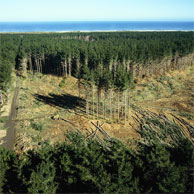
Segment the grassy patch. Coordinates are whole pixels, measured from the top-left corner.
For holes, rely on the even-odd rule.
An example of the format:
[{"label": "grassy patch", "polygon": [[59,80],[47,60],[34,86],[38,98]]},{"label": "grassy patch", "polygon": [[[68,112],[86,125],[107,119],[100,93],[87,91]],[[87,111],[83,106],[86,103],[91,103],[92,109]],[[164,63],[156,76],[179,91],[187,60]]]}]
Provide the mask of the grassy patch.
[{"label": "grassy patch", "polygon": [[32,122],[31,125],[32,128],[37,131],[42,131],[46,129],[46,125],[44,123],[40,122]]},{"label": "grassy patch", "polygon": [[188,119],[189,120],[190,120],[194,119],[194,116],[192,114],[185,112],[180,112],[179,115]]},{"label": "grassy patch", "polygon": [[27,96],[25,94],[21,94],[19,99],[22,100],[26,100],[27,98]]},{"label": "grassy patch", "polygon": [[42,102],[38,100],[34,100],[33,108],[36,108],[42,106],[44,104]]},{"label": "grassy patch", "polygon": [[0,119],[0,123],[6,123],[4,122],[8,121],[8,116],[1,116]]},{"label": "grassy patch", "polygon": [[65,81],[65,79],[61,80],[61,82],[59,83],[59,87],[62,88],[64,88],[66,84]]},{"label": "grassy patch", "polygon": [[8,121],[8,116],[0,116],[0,130],[6,130],[5,126],[4,128],[6,122]]},{"label": "grassy patch", "polygon": [[0,124],[0,130],[7,130],[7,128],[5,128],[3,124]]}]

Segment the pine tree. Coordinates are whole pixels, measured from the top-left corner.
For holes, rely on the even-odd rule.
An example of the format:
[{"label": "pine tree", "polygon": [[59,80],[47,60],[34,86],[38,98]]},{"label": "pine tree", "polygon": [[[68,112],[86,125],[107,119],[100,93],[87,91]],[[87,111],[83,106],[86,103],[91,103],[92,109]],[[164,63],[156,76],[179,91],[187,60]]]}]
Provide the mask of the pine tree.
[{"label": "pine tree", "polygon": [[164,192],[168,193],[179,192],[184,192],[186,191],[185,182],[186,184],[185,179],[181,172],[185,171],[179,167],[176,167],[174,162],[171,162],[170,157],[170,153],[165,147],[165,146],[158,143],[154,143],[153,145],[148,147],[144,149],[142,153],[143,153],[145,161],[144,160],[145,167],[143,173],[144,175],[142,180],[144,183],[144,191],[147,192],[158,192],[156,193]]},{"label": "pine tree", "polygon": [[6,61],[2,60],[4,61],[0,61],[0,89],[2,90],[6,90],[8,87],[11,80],[11,72],[12,68],[8,61],[4,60]]},{"label": "pine tree", "polygon": [[17,161],[16,155],[14,152],[3,149],[5,148],[0,147],[0,193],[10,193],[14,192],[15,193],[17,191],[18,183],[17,171],[15,162]]},{"label": "pine tree", "polygon": [[29,184],[28,188],[28,192],[31,193],[43,193],[47,194],[48,193],[55,194],[57,189],[57,185],[54,180],[55,178],[55,170],[56,172],[54,165],[50,162],[41,162],[32,173],[28,184]]}]

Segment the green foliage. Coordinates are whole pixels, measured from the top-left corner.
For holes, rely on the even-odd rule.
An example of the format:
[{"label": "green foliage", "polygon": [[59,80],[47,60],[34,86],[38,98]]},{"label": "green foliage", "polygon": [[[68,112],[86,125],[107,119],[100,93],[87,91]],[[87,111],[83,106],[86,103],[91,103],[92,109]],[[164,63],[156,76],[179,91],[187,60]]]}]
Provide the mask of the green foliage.
[{"label": "green foliage", "polygon": [[[165,193],[192,192],[192,177],[193,155],[193,146],[189,140],[183,139],[179,144],[172,148],[156,142],[151,145],[140,144],[137,153],[131,150],[121,142],[115,139],[105,140],[103,144],[95,139],[85,139],[82,133],[74,132],[67,133],[67,140],[61,144],[54,145],[52,146],[45,142],[39,150],[33,151],[28,151],[28,153],[24,153],[16,159],[16,155],[12,152],[0,148],[0,188],[1,193],[14,192],[27,193]],[[14,174],[15,180],[12,179]]]},{"label": "green foliage", "polygon": [[180,112],[179,115],[188,119],[188,120],[192,120],[194,117],[194,115],[186,112]]},{"label": "green foliage", "polygon": [[144,182],[144,190],[148,192],[160,193],[160,192],[164,193],[179,192],[184,192],[186,189],[186,184],[185,177],[181,174],[184,172],[184,168],[180,168],[180,167],[175,165],[175,163],[170,161],[170,152],[166,149],[164,145],[158,144],[154,144],[150,147],[143,147],[142,154],[143,152],[143,157],[142,157],[146,166],[144,171],[143,169],[143,178],[144,179],[140,180]]},{"label": "green foliage", "polygon": [[[22,69],[21,62],[26,59],[28,70],[45,74],[65,75],[69,74],[78,78],[82,78],[86,81],[94,81],[97,86],[106,88],[111,87],[114,85],[118,87],[118,89],[125,90],[126,87],[132,87],[134,86],[132,74],[136,71],[139,72],[139,67],[143,66],[151,68],[155,68],[152,64],[160,62],[162,59],[167,58],[173,60],[177,57],[185,56],[193,52],[193,32],[105,32],[100,32],[98,33],[63,33],[35,34],[1,34],[1,41],[0,87],[6,88],[10,80],[10,72],[12,67],[16,64],[16,69]],[[174,83],[169,83],[172,88],[177,87],[172,84]],[[95,72],[94,79],[92,77],[92,72]],[[85,41],[87,39],[90,41]]]},{"label": "green foliage", "polygon": [[0,45],[1,43],[0,52],[0,89],[7,90],[9,86],[11,79],[11,71],[15,64],[16,54],[17,56],[18,49],[21,39],[18,35],[11,35],[3,34],[5,35],[1,35],[1,40]]},{"label": "green foliage", "polygon": [[65,85],[65,80],[63,79],[59,84],[60,89],[61,88],[64,88],[66,84]]},{"label": "green foliage", "polygon": [[172,144],[177,144],[182,138],[183,137],[181,131],[182,131],[180,126],[176,123],[175,123],[164,116],[152,115],[152,117],[144,117],[144,120],[141,126],[140,127],[140,133],[142,137],[146,143],[151,144],[154,142],[164,142],[174,145]]},{"label": "green foliage", "polygon": [[88,64],[84,64],[83,67],[82,73],[82,77],[86,82],[90,80],[90,70],[87,65]]},{"label": "green foliage", "polygon": [[18,187],[18,178],[16,173],[17,173],[16,163],[17,159],[15,153],[11,151],[5,150],[4,148],[0,147],[0,193],[14,193],[17,191]]},{"label": "green foliage", "polygon": [[8,119],[8,117],[6,116],[0,116],[0,123],[5,123]]},{"label": "green foliage", "polygon": [[7,181],[6,176],[6,171],[10,168],[8,164],[9,158],[9,156],[6,151],[0,148],[0,193],[3,193],[3,191]]},{"label": "green foliage", "polygon": [[[86,193],[159,193],[192,192],[193,147],[189,140],[183,140],[179,126],[172,122],[165,119],[161,120],[152,117],[144,122],[139,131],[144,139],[146,144],[141,145],[138,153],[131,150],[118,140],[105,140],[103,144],[98,140],[87,139],[80,133],[71,133],[67,134],[67,140],[61,144],[51,146],[46,142],[42,143],[42,147],[38,150],[29,151],[19,156],[14,153],[0,148],[0,193]],[[35,72],[39,72],[38,77],[42,76],[40,72],[47,74],[63,75],[68,73],[83,80],[86,85],[91,83],[103,89],[107,90],[113,87],[121,91],[134,87],[133,76],[133,72],[129,72],[129,69],[146,65],[154,61],[160,61],[166,57],[172,59],[175,55],[181,57],[193,52],[193,32],[144,32],[140,33],[136,32],[125,32],[105,33],[62,33],[13,35],[1,34],[0,79],[0,89],[7,90],[11,77],[11,70],[16,62],[16,67],[20,68],[20,62],[25,58],[27,59],[28,69]],[[38,131],[42,131],[45,127],[43,123],[32,122],[31,127]],[[176,143],[171,148],[160,143],[169,140]],[[169,86],[173,89],[177,87],[172,81],[168,79]],[[59,83],[59,87],[64,87],[65,82]],[[89,37],[89,41],[85,41],[86,37]],[[168,78],[164,77],[161,79],[165,80]],[[26,98],[25,94],[22,98]],[[152,91],[152,84],[150,88]]]},{"label": "green foliage", "polygon": [[113,84],[113,80],[112,73],[110,71],[106,70],[105,70],[99,79],[99,83],[100,87],[105,89],[106,90],[110,89],[111,87],[112,89]]},{"label": "green foliage", "polygon": [[41,162],[32,173],[30,177],[30,179],[28,183],[28,192],[31,193],[35,193],[33,194],[39,193],[43,193],[48,194],[46,193],[54,194],[56,193],[57,187],[56,183],[54,182],[55,174],[55,170],[54,165],[49,162]]},{"label": "green foliage", "polygon": [[34,122],[32,122],[31,125],[31,127],[37,131],[41,131],[45,129],[45,127],[43,123],[39,122],[40,123]]},{"label": "green foliage", "polygon": [[133,77],[133,73],[131,72],[129,72],[128,77],[128,81],[129,87],[133,89],[135,86]]},{"label": "green foliage", "polygon": [[117,88],[121,91],[123,91],[127,89],[129,85],[129,82],[127,72],[123,69],[119,70],[117,72],[115,84]]},{"label": "green foliage", "polygon": [[6,90],[8,88],[11,78],[11,72],[12,68],[8,61],[1,61],[0,64],[0,89]]}]

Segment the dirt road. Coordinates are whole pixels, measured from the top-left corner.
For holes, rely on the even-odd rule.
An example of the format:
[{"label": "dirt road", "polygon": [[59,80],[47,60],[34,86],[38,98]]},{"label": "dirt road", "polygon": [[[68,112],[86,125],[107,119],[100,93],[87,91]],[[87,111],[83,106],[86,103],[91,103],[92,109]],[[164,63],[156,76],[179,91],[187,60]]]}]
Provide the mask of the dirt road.
[{"label": "dirt road", "polygon": [[3,142],[2,146],[10,150],[13,150],[15,142],[15,122],[16,122],[15,120],[17,116],[17,100],[19,92],[19,78],[17,78],[15,92],[14,90],[14,94],[11,107],[9,118],[5,125],[5,127],[7,130],[6,137],[3,138],[4,144]]}]

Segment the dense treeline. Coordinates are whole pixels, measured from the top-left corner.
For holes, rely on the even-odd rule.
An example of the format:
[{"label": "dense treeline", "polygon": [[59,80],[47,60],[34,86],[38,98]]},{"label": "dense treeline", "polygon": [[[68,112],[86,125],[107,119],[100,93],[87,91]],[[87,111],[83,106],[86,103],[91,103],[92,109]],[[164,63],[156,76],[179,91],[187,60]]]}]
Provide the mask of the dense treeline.
[{"label": "dense treeline", "polygon": [[141,74],[140,69],[145,68],[150,65],[150,69],[153,69],[153,60],[158,62],[166,57],[170,57],[173,61],[176,59],[171,57],[182,57],[193,52],[193,32],[106,32],[94,33],[67,33],[35,34],[1,34],[1,56],[2,60],[1,68],[4,63],[7,68],[16,61],[18,69],[26,65],[29,70],[60,75],[73,75],[77,77],[81,76],[84,69],[84,65],[88,67],[95,75],[95,83],[98,84],[100,77],[104,77],[106,70],[112,75],[110,83],[116,84],[116,79],[119,79],[118,70],[125,70],[122,72],[125,72],[137,75]]},{"label": "dense treeline", "polygon": [[[97,107],[96,114],[98,118],[99,106],[103,106],[103,114],[106,118],[106,111],[112,119],[114,111],[119,120],[121,113],[127,120],[129,109],[128,89],[134,86],[134,79],[140,77],[148,76],[154,74],[163,74],[172,68],[180,68],[180,66],[190,65],[193,60],[193,56],[187,61],[177,62],[182,57],[187,56],[194,52],[194,47],[193,32],[106,32],[80,33],[61,33],[39,34],[1,34],[1,44],[0,89],[5,90],[9,82],[10,78],[11,67],[15,64],[17,70],[23,74],[28,70],[32,72],[37,72],[62,76],[72,75],[79,79],[79,88],[83,84],[85,89],[86,111],[89,114],[89,109],[94,112],[94,107]],[[111,102],[118,102],[114,106],[117,110],[113,110]],[[102,105],[101,101],[103,101],[108,97],[108,102]],[[95,87],[99,90],[95,93]],[[109,103],[109,107],[105,104]]]},{"label": "dense treeline", "polygon": [[[133,79],[139,76],[143,77],[146,69],[149,75],[160,72],[164,73],[172,67],[179,68],[177,60],[192,53],[194,48],[193,32],[111,32],[109,33],[74,33],[30,34],[1,34],[0,77],[0,92],[7,90],[11,77],[11,72],[14,65],[23,74],[26,70],[48,74],[63,76],[72,75],[78,78],[80,89],[85,89],[86,113],[101,114],[105,119],[107,116],[111,118],[117,117],[119,122],[121,114],[127,119],[129,111],[129,102],[128,89],[134,86]],[[193,192],[193,147],[189,140],[182,139],[175,145],[168,146],[157,142],[148,145],[139,143],[138,150],[134,151],[116,139],[106,140],[104,145],[93,139],[86,140],[84,136],[78,133],[67,134],[67,139],[64,143],[51,146],[46,142],[42,143],[42,147],[38,150],[32,150],[21,155],[0,148],[0,193],[77,193],[158,193]],[[160,63],[166,58],[171,62]],[[144,130],[150,131],[148,124]]]},{"label": "dense treeline", "polygon": [[189,140],[185,139],[181,140],[178,145],[171,147],[156,142],[149,145],[140,144],[137,151],[132,150],[118,140],[113,139],[109,140],[105,140],[105,145],[93,139],[86,140],[82,134],[74,132],[67,134],[67,141],[61,144],[50,146],[45,142],[39,150],[32,150],[22,154],[18,155],[11,151],[0,148],[0,192],[3,193],[162,193],[188,193],[193,192],[193,187],[192,183],[193,177],[193,147]]},{"label": "dense treeline", "polygon": [[2,35],[0,35],[0,106],[2,106],[6,101],[7,96],[6,92],[9,87],[11,79],[11,77],[12,69],[13,69],[15,65],[15,61],[17,54],[20,42],[20,36]]},{"label": "dense treeline", "polygon": [[77,77],[81,74],[85,65],[96,74],[98,71],[98,75],[95,80],[96,84],[98,82],[99,76],[103,76],[104,71],[109,71],[112,75],[112,82],[115,83],[118,69],[122,69],[128,73],[140,74],[138,67],[140,65],[145,67],[150,63],[154,61],[159,61],[166,57],[178,56],[181,57],[193,52],[193,32],[144,32],[116,32],[114,33],[83,33],[61,34],[24,35],[18,54],[19,63],[23,58],[29,64],[27,69],[45,73],[52,73],[60,75],[67,75],[65,74],[73,75]]},{"label": "dense treeline", "polygon": [[13,67],[15,67],[15,61],[18,51],[21,37],[20,36],[10,35],[0,35],[0,90],[5,90],[8,88],[10,80],[11,80],[11,72]]}]

